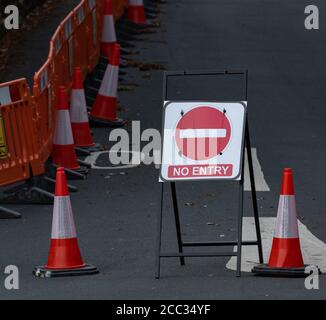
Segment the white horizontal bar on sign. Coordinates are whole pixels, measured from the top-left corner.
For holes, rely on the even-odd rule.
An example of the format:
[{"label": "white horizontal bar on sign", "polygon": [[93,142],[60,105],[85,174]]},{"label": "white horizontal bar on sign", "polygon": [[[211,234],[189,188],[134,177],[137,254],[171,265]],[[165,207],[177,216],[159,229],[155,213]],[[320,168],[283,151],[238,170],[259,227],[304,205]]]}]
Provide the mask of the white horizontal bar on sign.
[{"label": "white horizontal bar on sign", "polygon": [[182,129],[184,130],[180,130],[180,138],[225,138],[226,136],[226,129]]}]

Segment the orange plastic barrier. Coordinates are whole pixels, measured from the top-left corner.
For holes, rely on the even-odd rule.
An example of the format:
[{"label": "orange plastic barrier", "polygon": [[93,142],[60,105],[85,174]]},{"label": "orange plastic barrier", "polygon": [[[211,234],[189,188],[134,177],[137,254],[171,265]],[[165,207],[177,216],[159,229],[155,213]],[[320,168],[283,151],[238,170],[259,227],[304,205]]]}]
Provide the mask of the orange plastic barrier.
[{"label": "orange plastic barrier", "polygon": [[57,95],[59,86],[64,85],[70,93],[72,82],[72,78],[74,67],[80,67],[83,75],[84,76],[96,66],[100,55],[100,32],[102,25],[102,12],[103,8],[102,1],[88,0],[83,0],[61,23],[55,33],[50,42],[50,52],[47,61],[35,75],[33,92],[40,120],[39,128],[41,139],[41,157],[44,162],[49,158],[52,150],[52,137],[54,126],[56,113]]},{"label": "orange plastic barrier", "polygon": [[0,186],[12,183],[29,178],[31,174],[36,175],[44,174],[44,164],[39,155],[39,148],[40,144],[39,137],[37,130],[37,123],[38,121],[35,104],[30,94],[29,88],[26,79],[19,79],[8,83],[0,84],[0,95],[1,127],[2,155],[0,161]]},{"label": "orange plastic barrier", "polygon": [[[33,95],[32,97],[25,79],[21,79],[0,85],[0,104],[1,108],[0,119],[0,186],[27,179],[31,176],[39,175],[44,173],[44,164],[50,156],[52,151],[52,139],[54,128],[59,85],[64,85],[70,93],[72,85],[72,79],[74,67],[80,67],[83,76],[92,71],[97,64],[100,56],[100,41],[103,19],[103,0],[82,0],[79,4],[61,23],[51,39],[49,55],[45,63],[34,76]],[[113,0],[114,18],[118,19],[124,12],[128,5],[128,0]]]}]

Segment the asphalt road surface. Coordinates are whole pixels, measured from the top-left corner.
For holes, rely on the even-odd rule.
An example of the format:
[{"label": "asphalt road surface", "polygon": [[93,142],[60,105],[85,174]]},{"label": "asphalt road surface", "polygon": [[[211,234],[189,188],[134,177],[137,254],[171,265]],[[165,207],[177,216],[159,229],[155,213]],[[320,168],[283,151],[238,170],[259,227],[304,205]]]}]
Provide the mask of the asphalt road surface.
[{"label": "asphalt road surface", "polygon": [[[200,0],[178,0],[160,6],[162,12],[158,17],[161,25],[154,34],[141,35],[142,41],[135,41],[134,54],[125,58],[164,65],[170,70],[249,69],[249,93],[248,104],[252,146],[256,151],[267,188],[257,193],[261,217],[275,217],[282,170],[287,165],[294,169],[298,213],[299,219],[319,240],[326,242],[326,199],[325,195],[326,177],[326,89],[326,46],[323,22],[326,17],[326,2],[314,0],[320,11],[321,30],[308,32],[304,27],[304,9],[308,2],[299,0]],[[162,259],[162,279],[154,279],[155,267],[156,224],[160,201],[160,185],[158,181],[158,170],[153,166],[142,165],[136,168],[115,170],[92,170],[86,181],[71,182],[79,186],[79,192],[71,196],[80,245],[85,261],[97,265],[101,273],[92,276],[50,279],[35,278],[32,274],[33,267],[46,262],[51,228],[52,206],[13,206],[24,214],[21,220],[0,220],[0,271],[10,264],[18,265],[20,272],[20,289],[9,291],[2,287],[0,274],[0,299],[321,299],[325,298],[325,276],[320,276],[319,290],[306,290],[303,279],[259,278],[245,271],[240,278],[235,278],[235,271],[226,268],[229,258],[186,258],[186,266],[179,266],[177,259]],[[179,200],[182,219],[183,235],[186,240],[230,240],[236,236],[237,190],[235,183],[199,182],[178,184]],[[162,114],[162,70],[141,71],[128,67],[125,81],[130,84],[139,84],[128,91],[119,91],[122,118],[141,121],[141,129],[153,128],[160,129]],[[171,98],[230,100],[242,100],[241,78],[226,82],[213,78],[202,78],[198,80],[172,82],[170,88]],[[53,30],[48,30],[47,24],[55,25],[69,9],[62,6],[38,29],[30,33],[17,49],[24,54],[24,62],[13,66],[7,77],[26,76],[30,78],[47,55],[46,44]],[[169,192],[165,194],[164,230],[164,249],[177,249]],[[95,128],[95,141],[108,144],[109,130]],[[251,216],[250,192],[245,192],[245,216]],[[104,156],[98,162],[99,167],[108,165]],[[71,6],[78,1],[65,1]],[[35,51],[37,43],[42,47]]]}]

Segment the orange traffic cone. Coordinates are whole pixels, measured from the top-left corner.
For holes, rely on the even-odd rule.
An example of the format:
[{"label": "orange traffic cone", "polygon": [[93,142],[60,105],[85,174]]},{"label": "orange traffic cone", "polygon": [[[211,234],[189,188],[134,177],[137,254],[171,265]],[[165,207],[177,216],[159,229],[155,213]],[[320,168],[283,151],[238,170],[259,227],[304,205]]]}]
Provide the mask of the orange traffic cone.
[{"label": "orange traffic cone", "polygon": [[99,272],[95,266],[85,264],[81,255],[78,243],[71,204],[69,196],[64,168],[58,167],[56,175],[55,197],[53,213],[51,241],[47,264],[45,266],[35,267],[33,274],[39,277],[52,277],[78,275],[94,274]]},{"label": "orange traffic cone", "polygon": [[90,114],[91,120],[96,123],[102,125],[116,126],[120,126],[124,124],[124,120],[117,118],[117,92],[119,71],[120,49],[120,45],[115,43],[113,50],[110,60],[110,62],[107,66],[100,88]]},{"label": "orange traffic cone", "polygon": [[54,164],[69,169],[76,170],[80,169],[74,147],[74,141],[73,137],[69,111],[68,106],[68,102],[67,93],[65,87],[61,86],[59,89],[59,96],[58,101],[57,114],[56,125],[53,138],[53,144],[52,159]]},{"label": "orange traffic cone", "polygon": [[73,81],[71,95],[70,116],[73,135],[74,143],[76,147],[79,147],[89,149],[89,151],[95,151],[99,148],[92,149],[96,146],[93,140],[90,130],[88,119],[88,115],[85,95],[82,78],[81,69],[77,66],[74,71]]},{"label": "orange traffic cone", "polygon": [[141,25],[145,25],[147,24],[144,6],[143,0],[129,0],[128,11],[128,20],[136,24]]},{"label": "orange traffic cone", "polygon": [[277,218],[272,247],[268,264],[259,265],[254,267],[252,271],[257,274],[262,275],[293,276],[308,276],[305,273],[305,267],[303,260],[300,244],[296,208],[292,169],[288,168],[285,168],[283,174],[282,184],[278,208]]},{"label": "orange traffic cone", "polygon": [[110,57],[113,51],[113,48],[117,40],[113,15],[112,4],[112,0],[105,0],[104,9],[104,17],[103,26],[101,40],[101,52],[102,56],[109,57]]}]

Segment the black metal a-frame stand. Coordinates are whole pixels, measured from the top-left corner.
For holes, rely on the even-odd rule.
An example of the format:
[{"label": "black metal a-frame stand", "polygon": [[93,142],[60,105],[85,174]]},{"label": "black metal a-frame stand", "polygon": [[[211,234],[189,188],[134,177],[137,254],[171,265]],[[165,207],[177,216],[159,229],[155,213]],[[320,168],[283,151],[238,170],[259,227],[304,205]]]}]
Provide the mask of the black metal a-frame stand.
[{"label": "black metal a-frame stand", "polygon": [[[185,264],[185,257],[218,257],[237,256],[237,261],[236,276],[241,277],[241,267],[242,245],[258,245],[259,262],[263,264],[263,255],[259,219],[256,191],[252,158],[248,119],[246,115],[244,144],[242,158],[241,179],[239,180],[238,209],[238,232],[237,240],[233,241],[205,242],[184,242],[182,238],[177,197],[176,182],[170,182],[173,206],[177,237],[178,252],[166,253],[161,253],[162,233],[163,207],[164,189],[165,183],[162,182],[160,211],[158,219],[156,265],[156,278],[160,279],[160,268],[161,258],[179,257],[181,266]],[[243,215],[244,172],[245,160],[244,162],[245,149],[247,152],[253,209],[257,241],[242,241]],[[248,70],[242,71],[233,71],[226,70],[222,71],[202,72],[191,72],[181,71],[164,73],[163,92],[164,101],[168,101],[168,81],[169,77],[204,76],[230,76],[234,75],[243,76],[244,79],[245,91],[244,101],[248,101]],[[186,252],[182,249],[189,247],[214,247],[217,246],[237,246],[237,252]]]}]

